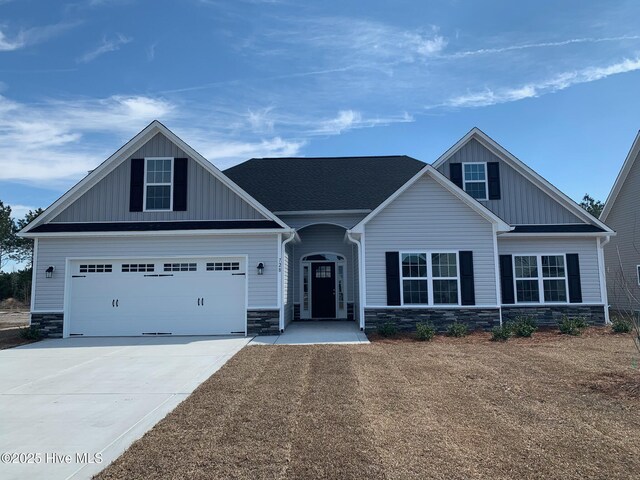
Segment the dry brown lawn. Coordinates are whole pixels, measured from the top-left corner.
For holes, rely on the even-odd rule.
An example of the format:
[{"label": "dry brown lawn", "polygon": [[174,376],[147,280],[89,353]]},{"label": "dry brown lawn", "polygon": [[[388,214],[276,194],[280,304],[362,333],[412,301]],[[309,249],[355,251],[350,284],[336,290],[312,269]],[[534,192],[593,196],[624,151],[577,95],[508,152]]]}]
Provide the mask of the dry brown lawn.
[{"label": "dry brown lawn", "polygon": [[342,479],[587,479],[639,478],[640,472],[640,373],[632,362],[637,356],[630,337],[592,331],[584,337],[571,338],[549,333],[539,334],[537,340],[519,339],[503,343],[490,343],[486,334],[462,339],[437,338],[429,343],[392,341],[350,346],[266,346],[245,348],[100,475],[99,479],[170,478],[304,479],[311,478]]}]

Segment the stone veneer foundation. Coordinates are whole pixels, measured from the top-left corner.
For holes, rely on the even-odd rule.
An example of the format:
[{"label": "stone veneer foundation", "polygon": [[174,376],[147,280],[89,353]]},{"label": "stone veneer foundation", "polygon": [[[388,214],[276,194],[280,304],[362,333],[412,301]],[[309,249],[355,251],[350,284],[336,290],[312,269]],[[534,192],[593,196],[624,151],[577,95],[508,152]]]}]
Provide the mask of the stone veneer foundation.
[{"label": "stone veneer foundation", "polygon": [[64,313],[31,313],[31,327],[40,331],[43,338],[61,338],[63,335],[63,327]]},{"label": "stone veneer foundation", "polygon": [[279,328],[279,309],[265,310],[249,310],[247,312],[247,335],[277,335],[280,333]]},{"label": "stone veneer foundation", "polygon": [[468,325],[470,330],[480,329],[489,330],[500,323],[499,309],[483,308],[440,308],[436,309],[422,308],[365,308],[365,332],[371,332],[377,330],[378,326],[390,322],[395,324],[399,331],[404,332],[415,331],[417,323],[431,323],[440,332],[444,332],[449,325],[457,321]]},{"label": "stone veneer foundation", "polygon": [[540,326],[557,326],[564,315],[571,317],[583,317],[589,324],[598,325],[605,325],[605,307],[601,305],[597,306],[587,306],[576,304],[571,305],[524,306],[502,306],[502,313],[503,322],[514,320],[519,316],[528,316],[533,317]]}]

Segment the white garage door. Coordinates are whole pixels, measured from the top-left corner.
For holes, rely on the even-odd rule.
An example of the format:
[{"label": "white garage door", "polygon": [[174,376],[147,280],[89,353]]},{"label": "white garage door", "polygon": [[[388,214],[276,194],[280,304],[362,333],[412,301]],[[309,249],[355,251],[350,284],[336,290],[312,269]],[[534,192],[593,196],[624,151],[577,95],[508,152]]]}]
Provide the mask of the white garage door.
[{"label": "white garage door", "polygon": [[68,306],[65,333],[69,335],[98,336],[131,336],[164,334],[181,335],[220,335],[238,333],[245,333],[246,317],[246,263],[244,258],[215,257],[211,258],[174,258],[71,261],[68,279]]}]

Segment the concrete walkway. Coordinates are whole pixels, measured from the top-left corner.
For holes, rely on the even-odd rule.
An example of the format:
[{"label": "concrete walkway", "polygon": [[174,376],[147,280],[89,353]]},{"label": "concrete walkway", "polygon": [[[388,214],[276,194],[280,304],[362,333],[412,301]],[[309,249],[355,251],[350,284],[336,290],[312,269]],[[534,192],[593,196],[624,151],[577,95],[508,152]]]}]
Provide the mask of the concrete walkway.
[{"label": "concrete walkway", "polygon": [[47,479],[90,478],[105,467],[188,396],[197,387],[250,341],[251,337],[200,337],[120,338],[77,338],[48,340],[21,347],[0,351],[0,454],[28,454],[14,460],[3,456],[0,465],[0,479]]},{"label": "concrete walkway", "polygon": [[356,323],[352,321],[298,321],[290,324],[281,335],[271,336],[261,336],[255,337],[249,345],[298,345],[321,344],[368,344],[369,341],[364,333],[360,331]]}]

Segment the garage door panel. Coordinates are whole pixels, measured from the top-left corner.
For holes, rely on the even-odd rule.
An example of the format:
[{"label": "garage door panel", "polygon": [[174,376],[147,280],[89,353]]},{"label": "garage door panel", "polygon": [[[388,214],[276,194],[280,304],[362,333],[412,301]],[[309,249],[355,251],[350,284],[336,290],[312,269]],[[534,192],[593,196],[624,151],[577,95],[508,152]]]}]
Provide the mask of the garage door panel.
[{"label": "garage door panel", "polygon": [[[131,336],[149,334],[204,335],[244,333],[246,321],[246,282],[244,258],[211,258],[197,259],[127,259],[116,261],[109,261],[110,271],[96,269],[91,266],[106,264],[104,260],[73,262],[71,266],[72,277],[70,281],[68,334],[78,334],[88,336]],[[84,272],[79,272],[84,265]]]}]

